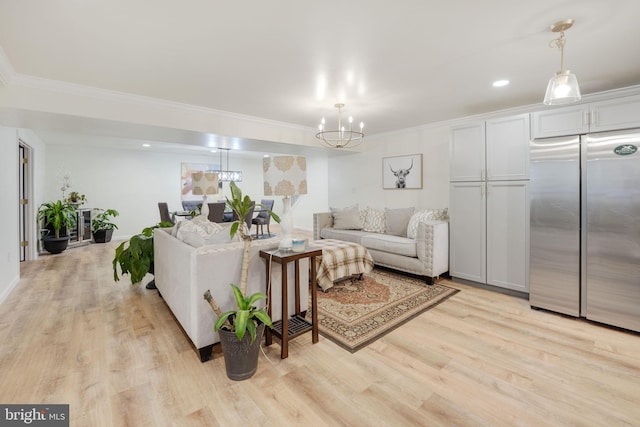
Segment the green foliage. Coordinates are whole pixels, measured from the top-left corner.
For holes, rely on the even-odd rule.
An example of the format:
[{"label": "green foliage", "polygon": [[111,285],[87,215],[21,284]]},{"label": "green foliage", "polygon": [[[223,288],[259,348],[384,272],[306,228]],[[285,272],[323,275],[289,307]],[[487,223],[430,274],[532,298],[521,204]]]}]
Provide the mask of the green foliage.
[{"label": "green foliage", "polygon": [[59,200],[54,202],[44,203],[40,206],[37,217],[39,222],[40,221],[44,220],[44,227],[50,226],[54,229],[56,239],[60,237],[60,230],[64,227],[68,230],[76,226],[76,210],[74,206],[61,200]]},{"label": "green foliage", "polygon": [[[230,229],[231,238],[235,236],[244,220],[251,210],[252,201],[247,195],[243,196],[241,189],[232,180],[230,187],[232,198],[226,198],[226,203],[227,207],[234,211],[238,219],[232,225]],[[270,210],[266,210],[276,222],[280,222],[279,216]],[[261,204],[255,204],[256,207],[261,207]]]},{"label": "green foliage", "polygon": [[109,209],[105,210],[103,209],[97,208],[93,210],[96,214],[93,216],[92,223],[92,231],[107,230],[114,229],[118,229],[117,225],[111,222],[113,218],[119,215],[117,211],[113,209]]},{"label": "green foliage", "polygon": [[263,323],[268,327],[272,327],[272,323],[271,319],[264,309],[257,309],[253,304],[262,299],[267,299],[267,295],[259,292],[247,297],[244,296],[239,288],[235,285],[231,284],[237,305],[237,310],[233,310],[223,313],[218,319],[213,330],[218,331],[228,319],[232,327],[232,331],[235,331],[237,337],[240,341],[248,330],[251,337],[251,342],[255,341],[258,322]]},{"label": "green foliage", "polygon": [[72,204],[82,205],[86,202],[86,198],[84,194],[80,194],[73,190],[65,200],[67,203]]},{"label": "green foliage", "polygon": [[122,275],[130,274],[132,284],[139,283],[150,270],[152,264],[154,259],[153,242],[153,229],[161,227],[172,227],[173,225],[168,222],[161,222],[153,226],[144,228],[140,234],[132,236],[129,240],[122,243],[116,248],[114,258],[112,262],[114,274],[114,281],[119,281],[118,267],[119,265]]}]

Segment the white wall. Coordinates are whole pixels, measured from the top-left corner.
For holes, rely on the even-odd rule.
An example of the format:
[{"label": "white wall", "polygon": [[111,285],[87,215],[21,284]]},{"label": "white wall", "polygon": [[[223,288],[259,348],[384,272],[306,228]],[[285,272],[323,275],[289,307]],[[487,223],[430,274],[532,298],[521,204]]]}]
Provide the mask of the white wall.
[{"label": "white wall", "polygon": [[[58,145],[48,145],[46,164],[46,184],[43,191],[45,200],[55,200],[61,198],[61,177],[67,172],[71,175],[72,190],[86,195],[88,201],[83,207],[114,208],[121,214],[114,222],[120,227],[114,233],[114,239],[124,238],[140,232],[143,228],[157,223],[159,219],[158,202],[167,202],[170,210],[181,210],[180,185],[181,163],[201,163],[218,165],[220,159],[215,155],[182,155],[158,152]],[[326,205],[326,159],[308,159],[309,176],[316,175],[322,179],[309,179],[309,196],[303,196],[294,210],[294,224],[298,227],[312,229],[312,213],[317,210],[318,205]],[[262,157],[246,157],[229,155],[229,169],[243,171],[243,181],[238,184],[243,193],[258,201],[263,197]],[[230,195],[228,184],[223,185],[224,194],[214,195],[212,199],[223,198]],[[274,209],[279,215],[282,211],[282,202],[276,198]]]},{"label": "white wall", "polygon": [[[357,203],[362,207],[388,208],[399,207],[438,208],[449,207],[449,126],[438,125],[410,129],[400,132],[367,139],[363,143],[364,147],[362,153],[333,158],[329,162],[329,190],[328,205],[324,207],[323,212],[329,207],[343,207]],[[423,154],[423,189],[382,189],[382,159],[385,157],[416,154]]]},{"label": "white wall", "polygon": [[0,126],[0,180],[2,187],[0,194],[0,224],[3,224],[3,235],[0,241],[0,303],[4,301],[19,279],[19,245],[18,186],[18,152],[17,129]]}]

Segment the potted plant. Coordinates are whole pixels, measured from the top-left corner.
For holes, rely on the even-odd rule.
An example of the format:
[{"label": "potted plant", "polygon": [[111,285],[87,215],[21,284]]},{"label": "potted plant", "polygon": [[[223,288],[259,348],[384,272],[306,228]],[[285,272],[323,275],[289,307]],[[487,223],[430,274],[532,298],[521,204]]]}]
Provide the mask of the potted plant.
[{"label": "potted plant", "polygon": [[86,202],[86,198],[84,194],[80,194],[75,191],[71,191],[69,195],[65,201],[71,205],[80,206]]},{"label": "potted plant", "polygon": [[44,227],[50,232],[42,237],[44,248],[49,252],[53,254],[61,253],[67,248],[70,237],[68,234],[68,230],[76,226],[77,214],[74,206],[62,200],[53,202],[43,203],[40,207],[37,215],[38,221],[44,221]]},{"label": "potted plant", "polygon": [[120,214],[115,209],[103,209],[97,208],[93,210],[95,214],[91,222],[93,239],[95,243],[105,243],[111,241],[113,230],[119,228],[111,221]]},{"label": "potted plant", "polygon": [[[242,192],[233,181],[230,185],[232,199],[226,198],[227,207],[234,211],[238,219],[231,225],[230,232],[231,237],[239,235],[244,244],[243,259],[241,271],[240,287],[230,284],[236,300],[236,308],[223,313],[208,289],[203,295],[218,317],[213,329],[218,332],[225,360],[227,375],[231,380],[242,380],[250,378],[256,372],[261,339],[265,326],[272,327],[272,321],[264,309],[257,309],[254,304],[262,299],[266,299],[267,295],[263,293],[255,293],[251,296],[247,296],[249,258],[252,241],[250,231],[244,220],[252,208],[253,203],[247,195],[243,197]],[[280,222],[279,217],[268,209],[269,213],[276,222]]]},{"label": "potted plant", "polygon": [[[153,229],[161,227],[172,227],[173,225],[168,222],[161,222],[153,226],[144,228],[141,233],[133,236],[127,241],[122,242],[116,249],[114,258],[112,262],[114,274],[114,281],[119,282],[118,265],[122,275],[129,274],[131,279],[131,284],[140,283],[147,273],[153,274],[153,262],[154,258],[153,241]],[[148,289],[155,289],[155,285],[150,282],[147,286]]]}]

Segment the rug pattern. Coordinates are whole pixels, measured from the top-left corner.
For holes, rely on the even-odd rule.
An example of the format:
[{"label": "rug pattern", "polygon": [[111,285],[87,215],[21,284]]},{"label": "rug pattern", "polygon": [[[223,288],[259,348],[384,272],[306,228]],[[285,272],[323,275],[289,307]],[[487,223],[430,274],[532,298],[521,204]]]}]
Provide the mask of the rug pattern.
[{"label": "rug pattern", "polygon": [[424,280],[377,268],[365,275],[364,280],[345,280],[336,284],[326,292],[318,291],[318,327],[320,333],[351,352],[355,352],[423,312],[436,305],[458,292],[458,290],[439,284],[429,286],[425,285]]}]

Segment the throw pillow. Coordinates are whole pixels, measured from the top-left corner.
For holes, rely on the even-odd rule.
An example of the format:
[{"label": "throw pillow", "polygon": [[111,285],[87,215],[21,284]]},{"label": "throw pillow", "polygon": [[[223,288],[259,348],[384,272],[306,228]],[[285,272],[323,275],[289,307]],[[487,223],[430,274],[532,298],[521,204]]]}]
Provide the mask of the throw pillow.
[{"label": "throw pillow", "polygon": [[386,234],[388,234],[406,237],[408,224],[414,212],[414,206],[409,208],[391,209],[385,209],[385,216],[386,220],[385,222]]},{"label": "throw pillow", "polygon": [[385,223],[386,219],[384,211],[380,209],[376,209],[367,207],[366,213],[366,219],[363,224],[363,230],[369,232],[381,233],[385,233]]},{"label": "throw pillow", "polygon": [[333,216],[333,228],[338,229],[354,229],[358,230],[362,229],[362,224],[359,213],[358,208],[358,204],[341,209],[339,208],[330,208]]},{"label": "throw pillow", "polygon": [[228,243],[237,240],[237,237],[232,240],[229,233],[231,223],[222,225],[209,221],[204,215],[199,215],[191,220],[186,220],[182,221],[177,224],[177,238],[190,245],[196,247],[213,244]]},{"label": "throw pillow", "polygon": [[407,237],[414,239],[416,238],[418,225],[420,222],[425,221],[431,220],[448,221],[448,208],[442,209],[426,209],[420,210],[414,213],[411,218],[408,225],[407,230]]}]

